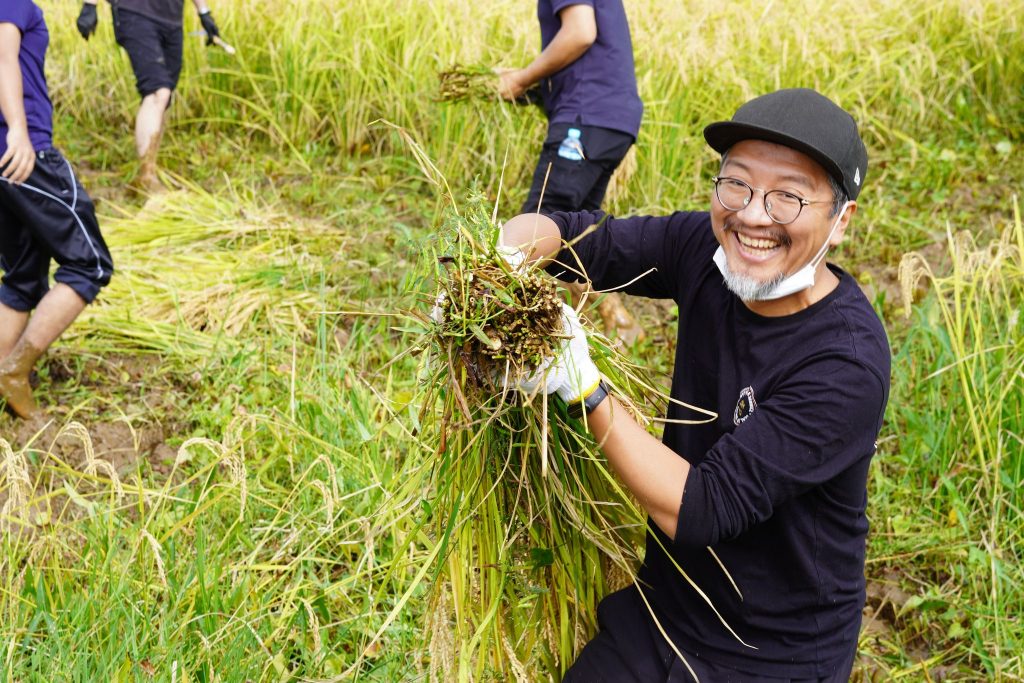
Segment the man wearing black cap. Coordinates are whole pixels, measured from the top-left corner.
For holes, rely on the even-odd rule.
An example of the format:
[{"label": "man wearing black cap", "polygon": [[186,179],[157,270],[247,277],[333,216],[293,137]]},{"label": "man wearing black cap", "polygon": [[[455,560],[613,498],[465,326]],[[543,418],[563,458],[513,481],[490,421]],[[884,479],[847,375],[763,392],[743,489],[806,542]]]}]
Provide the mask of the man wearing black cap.
[{"label": "man wearing black cap", "polygon": [[[570,339],[548,369],[546,389],[588,414],[586,422],[611,464],[650,515],[645,558],[634,586],[605,597],[598,610],[600,630],[565,676],[567,681],[847,681],[853,664],[865,597],[866,479],[889,392],[890,351],[883,327],[851,275],[824,260],[828,249],[840,243],[854,213],[867,168],[867,154],[851,115],[808,88],[772,92],[744,104],[730,120],[707,126],[704,138],[723,157],[710,189],[710,211],[678,212],[666,217],[605,218],[600,212],[521,214],[504,225],[503,244],[519,248],[558,278],[576,279],[577,256],[597,288],[637,279],[626,291],[635,295],[675,300],[679,311],[679,330],[668,420],[660,442],[629,416],[600,379],[574,312],[565,314]],[[713,410],[717,416],[709,422],[687,405]],[[598,228],[575,243],[578,235],[604,219]]]}]

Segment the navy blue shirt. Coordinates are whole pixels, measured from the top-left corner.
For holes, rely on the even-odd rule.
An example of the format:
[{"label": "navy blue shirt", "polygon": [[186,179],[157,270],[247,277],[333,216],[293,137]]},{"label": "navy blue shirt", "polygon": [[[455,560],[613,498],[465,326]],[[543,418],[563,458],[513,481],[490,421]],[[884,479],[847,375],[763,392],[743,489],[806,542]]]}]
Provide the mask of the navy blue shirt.
[{"label": "navy blue shirt", "polygon": [[[680,648],[717,663],[765,676],[811,678],[828,676],[856,647],[865,595],[866,479],[889,392],[890,352],[883,326],[851,275],[830,264],[840,284],[823,299],[793,315],[766,318],[753,312],[728,290],[712,260],[717,244],[706,212],[679,212],[666,217],[611,218],[574,247],[597,290],[618,287],[652,268],[657,269],[623,290],[631,294],[676,301],[679,323],[671,397],[718,413],[714,421],[697,425],[666,424],[662,441],[691,464],[673,541],[651,524],[640,582],[662,625]],[[584,212],[552,214],[565,240],[573,239],[605,214]],[[676,562],[703,591],[744,645],[726,629],[710,607],[679,573]],[[667,417],[677,420],[701,420],[702,414],[672,404]],[[577,262],[566,250],[548,270],[556,275]]]},{"label": "navy blue shirt", "polygon": [[538,0],[538,12],[543,50],[553,40],[562,24],[558,12],[572,5],[585,4],[594,8],[597,27],[597,40],[580,58],[550,77],[542,80],[540,86],[546,112],[550,123],[577,123],[581,125],[602,127],[638,136],[643,108],[637,89],[630,33],[622,0]]},{"label": "navy blue shirt", "polygon": [[[35,151],[52,148],[52,122],[53,110],[44,73],[45,54],[49,43],[49,35],[41,9],[30,0],[1,0],[0,5],[0,23],[10,23],[16,26],[21,34],[21,43],[18,58],[22,77],[24,106],[29,135]],[[0,111],[0,155],[7,151],[6,137],[10,127]]]}]

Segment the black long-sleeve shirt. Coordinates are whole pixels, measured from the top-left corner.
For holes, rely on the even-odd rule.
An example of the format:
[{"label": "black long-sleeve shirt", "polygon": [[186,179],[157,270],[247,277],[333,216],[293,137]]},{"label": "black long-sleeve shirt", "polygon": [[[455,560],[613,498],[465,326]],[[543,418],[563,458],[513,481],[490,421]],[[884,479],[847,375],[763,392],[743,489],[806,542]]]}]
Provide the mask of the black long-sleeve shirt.
[{"label": "black long-sleeve shirt", "polygon": [[[625,289],[629,294],[676,301],[680,315],[671,396],[676,399],[717,412],[715,421],[698,425],[666,424],[662,441],[690,463],[674,541],[651,524],[639,579],[659,621],[678,647],[712,661],[766,676],[819,677],[829,675],[856,645],[865,597],[866,479],[889,392],[890,352],[882,324],[850,275],[830,264],[839,287],[805,310],[784,317],[765,317],[754,313],[727,289],[711,258],[717,246],[707,212],[680,212],[664,217],[610,218],[573,248],[597,290],[615,288],[655,268]],[[568,242],[605,216],[602,212],[555,213],[551,215]],[[569,281],[580,266],[567,248],[547,270]],[[738,641],[679,572],[680,567],[694,580],[745,645]],[[669,419],[701,419],[701,415],[674,404],[668,410]],[[714,556],[735,580],[735,589]]]}]

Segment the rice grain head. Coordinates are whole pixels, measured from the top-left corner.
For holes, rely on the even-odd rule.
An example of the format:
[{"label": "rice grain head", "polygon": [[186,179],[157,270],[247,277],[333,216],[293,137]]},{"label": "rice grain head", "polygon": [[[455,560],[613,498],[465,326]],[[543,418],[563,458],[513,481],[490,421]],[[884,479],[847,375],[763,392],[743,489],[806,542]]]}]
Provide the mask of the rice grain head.
[{"label": "rice grain head", "polygon": [[154,557],[154,560],[160,580],[165,589],[168,588],[168,583],[162,557],[162,552],[158,541],[148,530],[144,529],[141,532],[142,538],[146,541]]},{"label": "rice grain head", "polygon": [[220,458],[224,457],[225,448],[221,443],[204,437],[193,437],[188,439],[179,446],[174,463],[174,467],[176,468],[192,460],[193,454],[191,449],[195,446],[204,446],[213,453],[217,454]]},{"label": "rice grain head", "polygon": [[630,572],[619,563],[615,561],[606,554],[602,554],[601,559],[605,588],[608,593],[616,592],[633,584],[634,579]]},{"label": "rice grain head", "polygon": [[326,523],[320,527],[320,531],[326,533],[332,532],[334,528],[335,504],[334,496],[328,487],[321,480],[313,480],[310,484],[313,488],[317,489],[323,498],[326,511]]},{"label": "rice grain head", "polygon": [[22,451],[15,452],[7,440],[0,438],[0,453],[3,457],[3,472],[7,482],[7,499],[4,503],[0,514],[18,517],[27,505],[32,488],[27,461]]},{"label": "rice grain head", "polygon": [[427,632],[431,634],[429,641],[428,648],[430,662],[428,680],[432,683],[445,683],[448,679],[448,672],[456,671],[454,640],[452,630],[450,606],[450,599],[447,585],[442,584],[438,589],[439,595],[426,618],[426,624]]},{"label": "rice grain head", "polygon": [[322,650],[323,646],[320,630],[320,626],[319,621],[312,607],[311,603],[303,598],[302,603],[305,609],[308,622],[308,626],[314,641],[314,653],[318,653]]},{"label": "rice grain head", "polygon": [[340,499],[340,492],[338,486],[338,481],[336,469],[334,464],[325,454],[319,454],[314,464],[323,463],[328,473],[328,481],[330,482],[332,494],[335,500]]},{"label": "rice grain head", "polygon": [[231,482],[238,487],[240,499],[239,520],[243,519],[247,503],[247,499],[248,489],[246,471],[242,454],[228,451],[226,448],[221,463],[228,471]]},{"label": "rice grain head", "polygon": [[898,279],[900,284],[902,301],[905,317],[910,317],[916,291],[919,284],[925,278],[934,278],[931,269],[926,259],[919,252],[909,252],[902,257],[898,268]]},{"label": "rice grain head", "polygon": [[104,472],[109,480],[115,493],[116,499],[120,500],[124,495],[123,487],[116,470],[109,461],[96,457],[92,440],[87,428],[82,424],[76,421],[72,421],[59,431],[57,439],[64,435],[72,436],[81,441],[85,455],[85,464],[83,472],[86,476],[98,477],[100,470]]},{"label": "rice grain head", "polygon": [[514,648],[506,636],[502,641],[503,648],[508,659],[509,666],[517,683],[530,683],[532,679],[528,675],[524,665],[520,662],[516,656]]},{"label": "rice grain head", "polygon": [[608,205],[616,204],[620,200],[625,198],[628,193],[629,182],[638,167],[636,147],[634,144],[629,149],[610,179],[607,187],[605,200]]}]

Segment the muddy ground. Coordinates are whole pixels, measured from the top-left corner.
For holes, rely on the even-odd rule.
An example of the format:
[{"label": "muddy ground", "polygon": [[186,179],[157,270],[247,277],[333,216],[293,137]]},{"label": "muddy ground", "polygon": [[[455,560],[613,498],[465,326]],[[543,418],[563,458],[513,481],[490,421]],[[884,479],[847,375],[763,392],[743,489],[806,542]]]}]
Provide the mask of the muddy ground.
[{"label": "muddy ground", "polygon": [[10,515],[34,525],[51,521],[62,496],[44,495],[64,488],[65,481],[71,481],[77,490],[92,476],[110,482],[110,467],[119,481],[169,472],[176,455],[176,445],[188,437],[190,428],[180,416],[177,406],[189,399],[189,382],[166,370],[159,357],[143,354],[104,355],[74,355],[69,349],[56,349],[41,362],[33,391],[42,412],[29,420],[19,420],[8,413],[0,414],[0,438],[9,443],[13,453],[23,455],[22,465],[27,467],[29,496],[38,502],[18,511],[7,505],[12,485],[9,469],[0,465],[5,474],[0,479],[0,505]]}]

